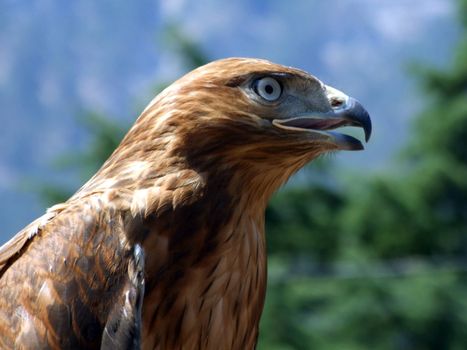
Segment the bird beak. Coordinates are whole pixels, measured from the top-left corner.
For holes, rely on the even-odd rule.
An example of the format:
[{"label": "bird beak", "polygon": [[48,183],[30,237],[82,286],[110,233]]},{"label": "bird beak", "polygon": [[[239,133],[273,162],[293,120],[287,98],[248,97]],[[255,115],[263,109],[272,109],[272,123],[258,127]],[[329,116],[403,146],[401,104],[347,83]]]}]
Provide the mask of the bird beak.
[{"label": "bird beak", "polygon": [[351,136],[331,131],[336,128],[350,126],[361,127],[364,131],[366,143],[370,139],[372,127],[370,118],[368,113],[360,103],[355,99],[346,95],[340,91],[329,86],[324,86],[325,92],[331,108],[329,112],[311,113],[305,113],[295,117],[287,119],[275,119],[271,122],[277,127],[285,129],[299,131],[297,130],[307,131],[322,136],[323,141],[332,143],[341,150],[361,150],[364,148],[361,142],[357,139]]}]

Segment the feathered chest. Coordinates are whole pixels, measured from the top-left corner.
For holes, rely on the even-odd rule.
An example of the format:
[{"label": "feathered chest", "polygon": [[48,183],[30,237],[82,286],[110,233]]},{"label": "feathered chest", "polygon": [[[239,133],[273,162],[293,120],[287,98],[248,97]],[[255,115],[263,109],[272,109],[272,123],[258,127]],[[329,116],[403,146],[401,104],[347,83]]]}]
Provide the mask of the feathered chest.
[{"label": "feathered chest", "polygon": [[[185,211],[181,210],[162,217],[148,218],[141,226],[145,235],[143,244],[146,255],[146,288],[143,311],[143,349],[190,349],[253,348],[256,343],[259,321],[263,305],[266,285],[266,252],[264,234],[264,221],[262,215],[253,216],[241,210],[231,211],[226,206],[213,206],[211,210],[199,211],[196,204]],[[220,215],[220,210],[228,216]]]}]

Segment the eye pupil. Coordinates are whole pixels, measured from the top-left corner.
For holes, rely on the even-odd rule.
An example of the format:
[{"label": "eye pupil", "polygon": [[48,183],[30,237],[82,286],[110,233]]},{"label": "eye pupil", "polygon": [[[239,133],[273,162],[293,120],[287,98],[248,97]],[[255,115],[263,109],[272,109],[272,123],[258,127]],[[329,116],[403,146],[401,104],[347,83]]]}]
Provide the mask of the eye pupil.
[{"label": "eye pupil", "polygon": [[265,92],[268,94],[272,94],[274,90],[274,88],[270,85],[266,85],[265,88]]}]

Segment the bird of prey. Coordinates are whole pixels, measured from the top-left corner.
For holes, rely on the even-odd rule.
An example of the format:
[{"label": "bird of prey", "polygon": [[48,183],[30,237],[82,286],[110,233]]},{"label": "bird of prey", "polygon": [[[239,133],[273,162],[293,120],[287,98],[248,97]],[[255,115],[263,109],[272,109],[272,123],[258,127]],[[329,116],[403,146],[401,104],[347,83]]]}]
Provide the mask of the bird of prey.
[{"label": "bird of prey", "polygon": [[290,176],[307,163],[324,153],[339,150],[361,150],[363,144],[355,138],[332,130],[344,126],[362,127],[367,142],[372,131],[369,115],[358,101],[327,85],[304,71],[257,59],[231,58],[212,62],[189,73],[161,92],[145,109],[114,152],[95,175],[66,202],[54,206],[0,248],[0,349],[255,349],[266,290],[266,238],[264,230],[264,215],[268,199]]}]

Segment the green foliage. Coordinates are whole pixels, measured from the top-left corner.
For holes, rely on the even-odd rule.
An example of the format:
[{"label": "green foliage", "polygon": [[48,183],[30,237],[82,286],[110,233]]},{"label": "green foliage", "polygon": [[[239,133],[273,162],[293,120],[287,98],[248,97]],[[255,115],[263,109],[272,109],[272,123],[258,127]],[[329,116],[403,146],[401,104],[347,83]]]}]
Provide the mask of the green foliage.
[{"label": "green foliage", "polygon": [[342,209],[345,203],[342,197],[335,191],[323,186],[311,187],[297,188],[281,192],[276,195],[266,211],[266,229],[269,254],[286,257],[308,256],[319,262],[333,260],[338,252],[338,243],[339,239],[338,224],[334,216]]},{"label": "green foliage", "polygon": [[[110,119],[97,113],[89,112],[80,116],[78,120],[81,125],[91,134],[89,142],[84,150],[66,153],[56,159],[54,163],[55,170],[65,173],[78,173],[82,179],[89,179],[110,155],[120,142],[128,128],[118,124]],[[47,205],[51,205],[62,202],[67,200],[76,189],[73,185],[55,182],[53,183],[42,183],[36,185],[35,188],[41,198]]]},{"label": "green foliage", "polygon": [[[465,329],[467,304],[462,296],[467,290],[464,285],[459,284],[459,273],[448,268],[436,270],[436,278],[430,273],[425,272],[434,270],[419,266],[408,269],[405,273],[374,270],[374,274],[357,269],[354,274],[343,274],[331,273],[326,276],[295,276],[289,271],[283,271],[281,278],[271,278],[268,299],[262,322],[263,331],[259,349],[434,349],[462,349],[467,335]],[[272,264],[271,268],[275,270],[276,266]]]},{"label": "green foliage", "polygon": [[173,23],[166,27],[163,33],[163,38],[169,49],[171,49],[177,56],[181,58],[187,70],[192,70],[209,62],[209,58],[200,45],[185,34],[180,29],[180,27]]}]

